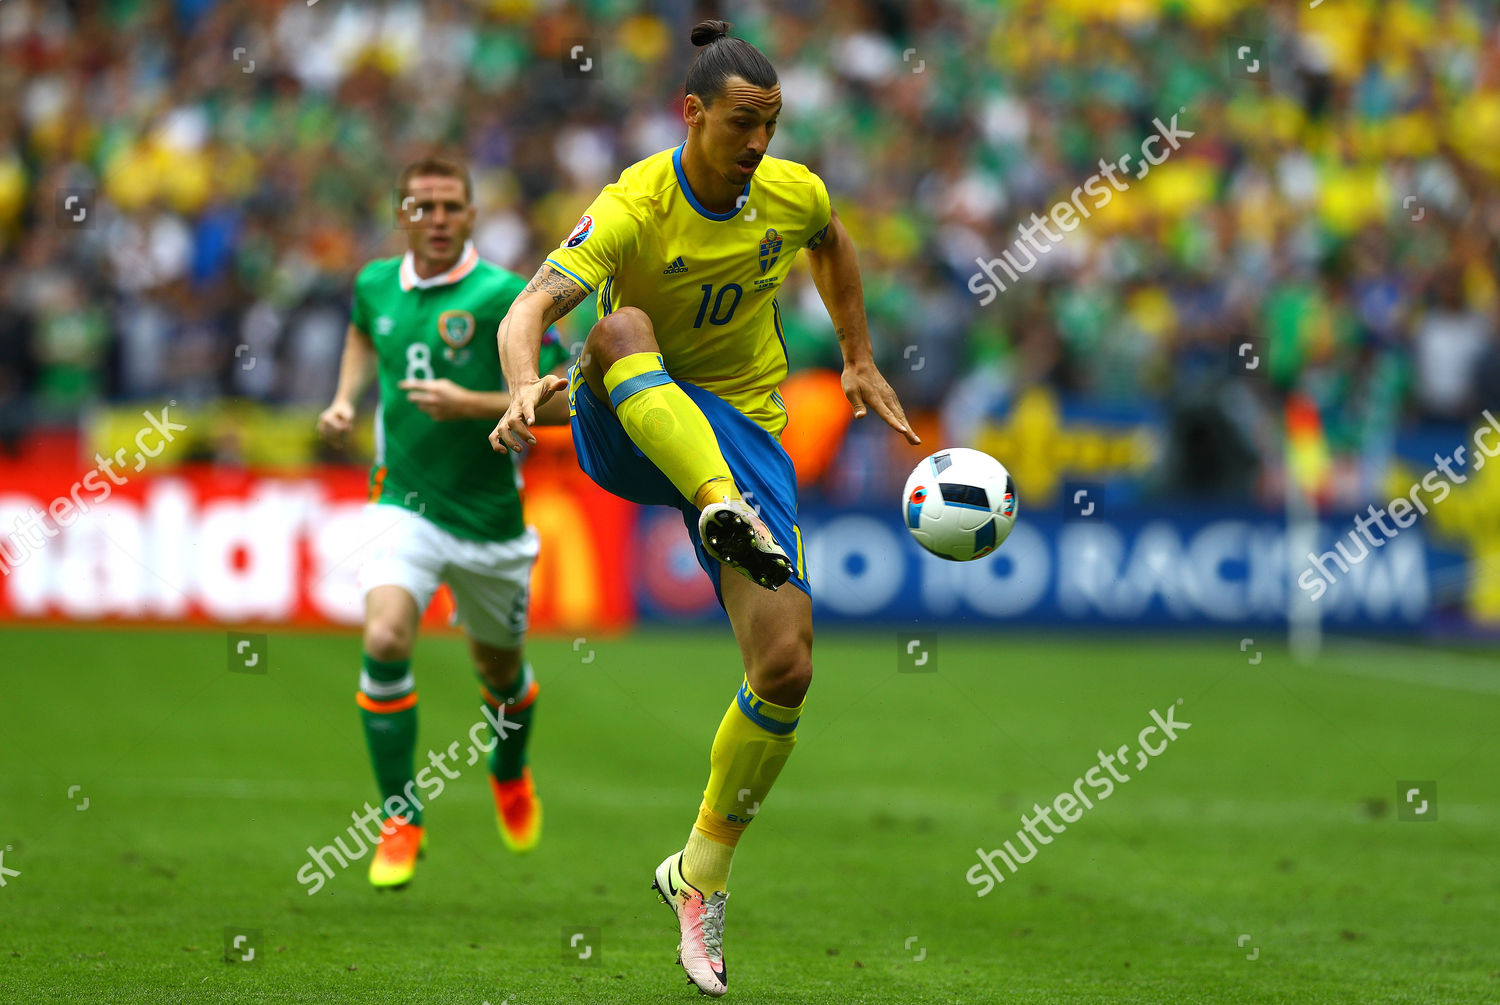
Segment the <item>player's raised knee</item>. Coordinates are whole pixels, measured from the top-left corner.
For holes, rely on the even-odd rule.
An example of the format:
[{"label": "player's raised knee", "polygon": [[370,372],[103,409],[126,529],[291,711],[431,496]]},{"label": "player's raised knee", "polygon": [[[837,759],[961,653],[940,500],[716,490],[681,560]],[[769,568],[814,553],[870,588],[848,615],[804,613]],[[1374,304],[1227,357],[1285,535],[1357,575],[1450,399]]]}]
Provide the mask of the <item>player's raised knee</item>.
[{"label": "player's raised knee", "polygon": [[604,369],[624,356],[639,352],[660,352],[649,315],[637,308],[626,306],[615,310],[595,323],[588,337],[585,350]]},{"label": "player's raised knee", "polygon": [[586,341],[580,360],[581,371],[590,388],[601,400],[608,401],[609,397],[605,376],[613,365],[623,358],[639,353],[660,353],[649,316],[642,310],[629,306],[617,309],[595,323]]},{"label": "player's raised knee", "polygon": [[650,317],[641,309],[633,306],[621,306],[596,322],[591,331],[591,338],[596,333],[603,337],[609,338],[643,336],[655,341],[654,330]]}]

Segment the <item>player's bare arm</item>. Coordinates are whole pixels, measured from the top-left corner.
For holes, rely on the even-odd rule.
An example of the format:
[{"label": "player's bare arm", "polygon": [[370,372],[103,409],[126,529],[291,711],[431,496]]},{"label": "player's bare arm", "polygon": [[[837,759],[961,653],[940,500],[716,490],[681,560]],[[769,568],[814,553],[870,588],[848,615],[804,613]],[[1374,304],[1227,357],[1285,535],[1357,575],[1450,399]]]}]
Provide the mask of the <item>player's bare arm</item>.
[{"label": "player's bare arm", "polygon": [[327,443],[341,448],[346,442],[356,416],[356,403],[375,378],[377,363],[376,351],[369,336],[351,323],[347,329],[338,382],[332,403],[320,414],[317,424],[318,433]]},{"label": "player's bare arm", "polygon": [[[538,375],[538,361],[542,338],[547,328],[566,315],[586,298],[587,293],[580,285],[544,263],[516,299],[502,321],[497,334],[501,363],[507,387],[511,389],[510,401],[489,437],[493,449],[521,451],[524,443],[536,442],[528,427],[539,421],[548,421],[538,412],[568,381],[554,374]],[[566,415],[566,398],[560,400]]]},{"label": "player's bare arm", "polygon": [[844,362],[842,386],[857,418],[862,418],[870,408],[912,444],[920,444],[920,439],[911,428],[897,396],[875,364],[864,308],[862,283],[856,251],[836,212],[832,211],[827,233],[821,243],[808,251],[809,265],[815,285],[833,321]]},{"label": "player's bare arm", "polygon": [[[436,421],[446,421],[466,419],[500,420],[509,406],[512,397],[506,391],[480,391],[466,388],[446,378],[430,380],[410,379],[399,382],[398,387],[407,394],[407,399]],[[554,396],[538,406],[535,413],[538,425],[566,425],[569,420],[566,398]],[[553,371],[554,375],[564,380],[560,371]]]}]

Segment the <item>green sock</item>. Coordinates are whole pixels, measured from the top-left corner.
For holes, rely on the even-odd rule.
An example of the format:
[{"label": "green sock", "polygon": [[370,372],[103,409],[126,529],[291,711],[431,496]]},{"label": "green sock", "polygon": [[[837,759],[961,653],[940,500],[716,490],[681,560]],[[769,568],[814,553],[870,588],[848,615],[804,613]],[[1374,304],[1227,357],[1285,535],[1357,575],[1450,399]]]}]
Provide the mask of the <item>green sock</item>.
[{"label": "green sock", "polygon": [[[417,695],[408,660],[383,662],[365,654],[359,692],[356,697],[382,802],[399,795],[404,800],[416,790],[414,762],[417,728]],[[404,815],[414,824],[422,824],[422,812],[420,806],[411,803]]]},{"label": "green sock", "polygon": [[[528,762],[527,750],[538,689],[530,663],[524,661],[511,687],[503,692],[493,691],[481,681],[484,700],[491,709],[504,706],[504,736],[497,736],[498,742],[489,755],[489,766],[491,773],[497,781],[508,781],[521,777]],[[511,724],[520,725],[519,729],[510,728]],[[492,724],[491,732],[494,736],[496,732]]]}]

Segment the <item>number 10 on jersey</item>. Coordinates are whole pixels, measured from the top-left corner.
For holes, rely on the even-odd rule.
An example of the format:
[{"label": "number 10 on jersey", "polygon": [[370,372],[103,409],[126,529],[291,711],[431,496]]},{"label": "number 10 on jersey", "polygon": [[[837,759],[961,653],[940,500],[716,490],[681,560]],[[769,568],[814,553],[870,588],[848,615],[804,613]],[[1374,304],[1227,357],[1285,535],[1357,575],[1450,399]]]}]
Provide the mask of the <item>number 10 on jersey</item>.
[{"label": "number 10 on jersey", "polygon": [[[731,283],[720,287],[716,297],[712,284],[703,284],[701,288],[703,295],[693,328],[701,328],[707,314],[707,319],[711,325],[724,325],[730,322],[742,296],[742,287]],[[732,290],[733,297],[725,307],[725,298]],[[710,312],[710,301],[713,307]]]}]

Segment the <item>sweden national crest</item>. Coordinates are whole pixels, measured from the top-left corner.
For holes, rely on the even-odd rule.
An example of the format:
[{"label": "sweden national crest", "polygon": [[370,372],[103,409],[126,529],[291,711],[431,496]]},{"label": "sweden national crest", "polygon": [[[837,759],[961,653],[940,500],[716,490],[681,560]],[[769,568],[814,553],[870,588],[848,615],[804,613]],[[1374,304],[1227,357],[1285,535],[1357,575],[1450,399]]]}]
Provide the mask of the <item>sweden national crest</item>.
[{"label": "sweden national crest", "polygon": [[759,243],[759,262],[760,270],[763,276],[777,262],[782,245],[782,237],[775,229],[768,229]]},{"label": "sweden national crest", "polygon": [[462,310],[448,310],[440,314],[437,323],[440,336],[450,346],[456,349],[464,347],[472,338],[476,329],[476,322],[472,313]]}]

